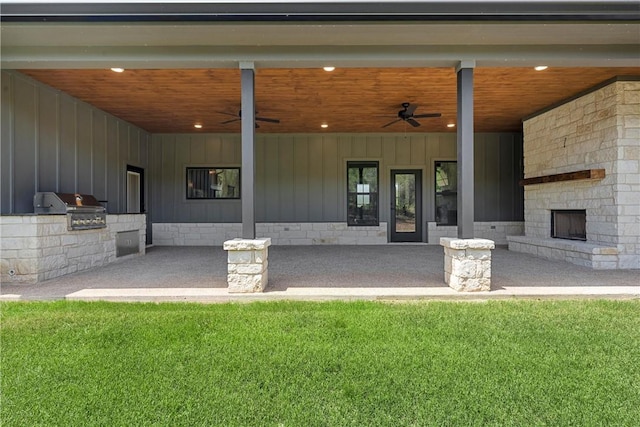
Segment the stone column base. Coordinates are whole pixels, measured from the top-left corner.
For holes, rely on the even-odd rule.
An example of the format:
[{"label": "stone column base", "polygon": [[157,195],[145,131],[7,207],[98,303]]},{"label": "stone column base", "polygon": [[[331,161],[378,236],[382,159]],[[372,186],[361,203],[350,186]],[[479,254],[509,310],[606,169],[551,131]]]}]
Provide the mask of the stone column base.
[{"label": "stone column base", "polygon": [[246,239],[236,238],[236,239],[225,241],[223,246],[224,250],[228,251],[228,274],[227,279],[229,293],[243,293],[262,292],[267,285],[268,279],[268,248],[271,244],[271,238],[251,239]]},{"label": "stone column base", "polygon": [[440,239],[440,243],[444,248],[444,255],[445,283],[449,285],[454,290],[463,292],[484,291],[489,291],[491,283],[491,250],[495,248],[495,244],[492,240],[482,239],[461,239],[444,237]]}]

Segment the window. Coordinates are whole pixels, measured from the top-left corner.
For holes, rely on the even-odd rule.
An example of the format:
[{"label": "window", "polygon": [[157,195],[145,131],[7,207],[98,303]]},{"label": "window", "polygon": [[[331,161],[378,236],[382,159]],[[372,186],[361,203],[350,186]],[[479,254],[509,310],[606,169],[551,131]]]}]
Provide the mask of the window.
[{"label": "window", "polygon": [[378,204],[378,162],[347,162],[347,219],[348,225],[379,225]]},{"label": "window", "polygon": [[211,167],[209,168],[187,168],[186,175],[187,187],[186,189],[187,199],[240,199],[240,168],[219,168]]},{"label": "window", "polygon": [[440,161],[435,163],[435,206],[436,210],[435,215],[437,225],[457,225],[457,162],[453,161]]}]

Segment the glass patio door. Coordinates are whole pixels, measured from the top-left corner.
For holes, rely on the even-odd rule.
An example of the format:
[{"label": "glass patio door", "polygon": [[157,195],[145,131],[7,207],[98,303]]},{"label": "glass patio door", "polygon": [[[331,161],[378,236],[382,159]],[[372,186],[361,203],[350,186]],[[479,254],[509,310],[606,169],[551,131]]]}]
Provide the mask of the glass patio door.
[{"label": "glass patio door", "polygon": [[421,170],[391,170],[391,242],[418,242],[422,241],[422,229]]}]

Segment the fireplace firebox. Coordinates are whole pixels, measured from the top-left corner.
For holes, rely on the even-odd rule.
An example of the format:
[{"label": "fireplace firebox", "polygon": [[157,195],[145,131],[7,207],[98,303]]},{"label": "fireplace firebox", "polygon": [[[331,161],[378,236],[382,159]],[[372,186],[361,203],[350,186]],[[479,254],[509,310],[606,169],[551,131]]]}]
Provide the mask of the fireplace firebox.
[{"label": "fireplace firebox", "polygon": [[551,237],[554,238],[587,241],[586,230],[586,210],[551,210]]}]

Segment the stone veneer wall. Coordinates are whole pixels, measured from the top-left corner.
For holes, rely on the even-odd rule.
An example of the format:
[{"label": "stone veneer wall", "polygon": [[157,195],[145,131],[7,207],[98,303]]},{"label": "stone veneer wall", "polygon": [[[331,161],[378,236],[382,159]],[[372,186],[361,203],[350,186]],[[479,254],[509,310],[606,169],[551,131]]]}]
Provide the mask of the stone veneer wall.
[{"label": "stone veneer wall", "polygon": [[127,214],[108,214],[107,219],[107,228],[90,230],[67,231],[67,215],[20,215],[0,216],[0,277],[3,283],[34,283],[108,264],[116,260],[116,236],[118,232],[138,230],[140,252],[129,256],[137,256],[145,253],[145,215]]},{"label": "stone veneer wall", "polygon": [[[256,228],[256,235],[263,237],[271,237],[273,244],[281,245],[372,245],[388,243],[387,228],[387,223],[381,223],[377,226],[350,227],[343,223],[257,223]],[[162,246],[221,246],[225,241],[238,237],[241,233],[241,224],[235,223],[153,223],[153,245]],[[524,222],[477,222],[473,225],[476,237],[493,240],[498,245],[507,245],[507,236],[522,235],[524,228]],[[440,244],[440,237],[455,237],[457,233],[457,226],[439,226],[430,221],[427,225],[428,244]]]},{"label": "stone veneer wall", "polygon": [[[513,239],[518,242],[512,249],[552,258],[562,257],[571,262],[576,252],[589,253],[588,259],[578,257],[576,263],[598,268],[640,268],[640,81],[617,81],[524,122],[524,170],[526,178],[590,169],[605,169],[606,177],[601,180],[572,181],[529,185],[525,187],[525,239]],[[565,249],[568,242],[550,238],[550,211],[556,209],[587,209],[587,243],[573,242],[570,246],[578,251]],[[592,255],[609,255],[601,264],[591,262]],[[607,249],[600,254],[599,246]]]},{"label": "stone veneer wall", "polygon": [[[488,239],[494,241],[495,245],[508,245],[507,236],[521,236],[524,232],[524,222],[506,221],[508,222],[474,222],[474,236],[477,238]],[[427,236],[429,244],[440,244],[441,237],[457,237],[457,226],[439,226],[434,222],[427,222]]]},{"label": "stone veneer wall", "polygon": [[[345,223],[335,223],[256,223],[256,235],[260,237],[270,237],[273,244],[284,245],[364,245],[387,244],[387,223],[381,223],[377,226],[368,226],[350,227]],[[225,241],[236,238],[241,235],[241,224],[237,223],[152,223],[153,245],[162,246],[222,246]]]}]

